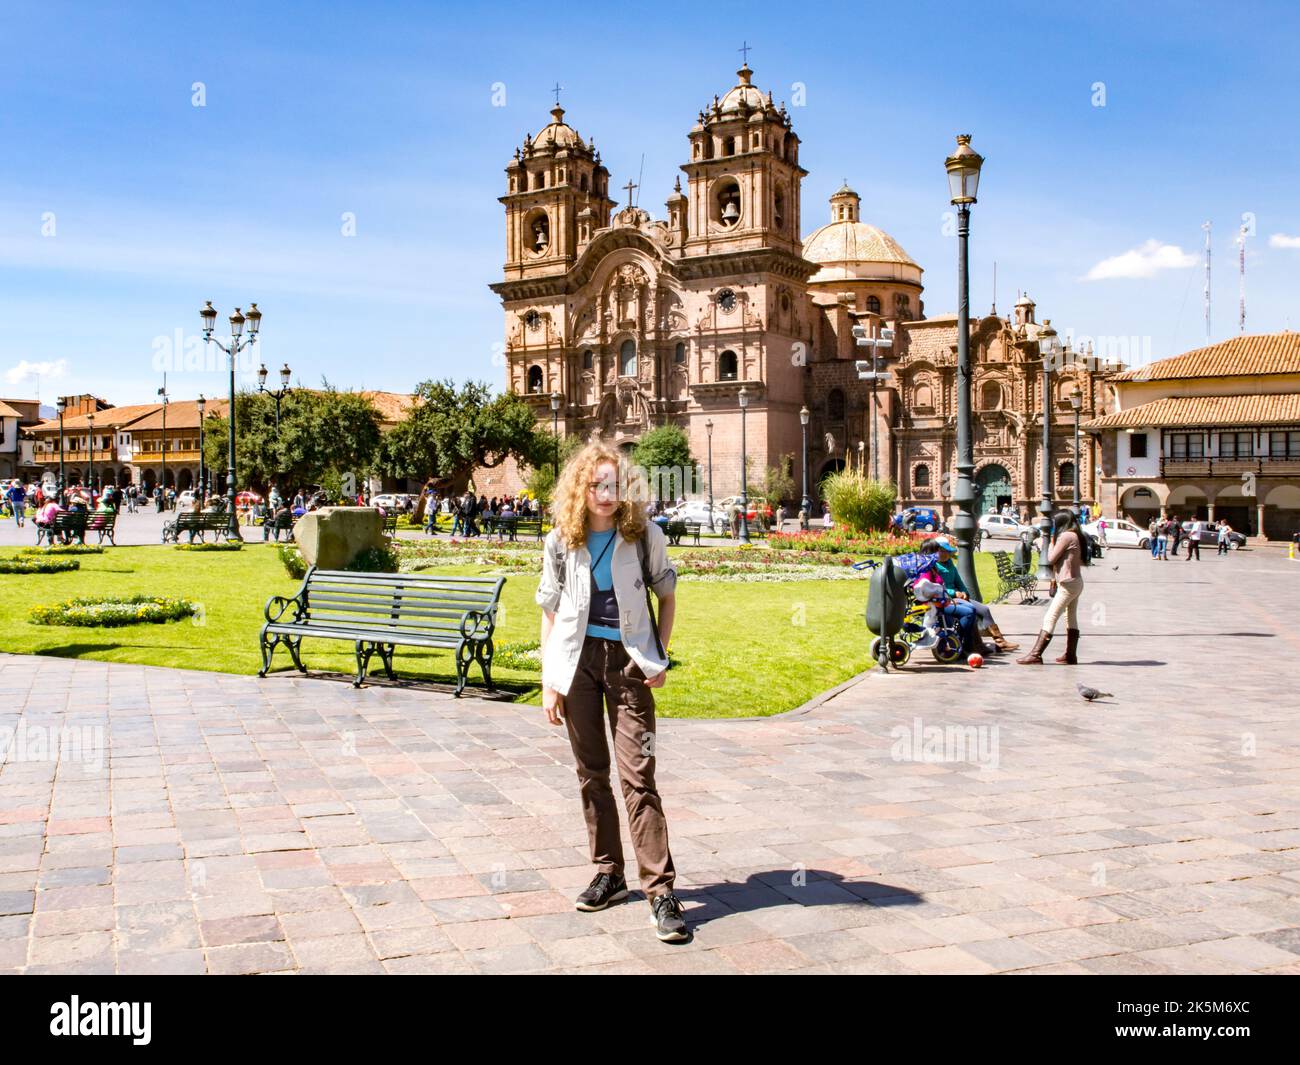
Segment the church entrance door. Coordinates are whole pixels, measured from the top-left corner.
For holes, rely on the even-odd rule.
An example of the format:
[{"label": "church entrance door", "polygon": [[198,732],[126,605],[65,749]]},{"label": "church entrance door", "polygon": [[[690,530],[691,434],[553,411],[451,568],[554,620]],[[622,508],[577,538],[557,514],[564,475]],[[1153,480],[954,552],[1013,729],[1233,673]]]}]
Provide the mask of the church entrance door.
[{"label": "church entrance door", "polygon": [[976,478],[976,516],[998,512],[1002,506],[1012,502],[1012,488],[1010,476],[1007,470],[1000,465],[990,464],[979,471]]}]

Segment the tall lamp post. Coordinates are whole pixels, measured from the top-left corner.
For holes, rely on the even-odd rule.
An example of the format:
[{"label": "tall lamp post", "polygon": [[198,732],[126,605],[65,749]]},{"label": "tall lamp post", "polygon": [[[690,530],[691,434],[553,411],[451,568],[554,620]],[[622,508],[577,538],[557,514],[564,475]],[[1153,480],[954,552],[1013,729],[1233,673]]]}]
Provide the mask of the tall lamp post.
[{"label": "tall lamp post", "polygon": [[808,468],[807,437],[810,413],[805,404],[800,411],[800,418],[802,438],[802,493],[801,506],[802,516],[800,524],[801,529],[807,531],[811,505],[811,501],[808,494]]},{"label": "tall lamp post", "polygon": [[90,495],[90,505],[94,507],[95,495],[94,466],[94,412],[87,414],[88,441],[88,484]]},{"label": "tall lamp post", "polygon": [[952,526],[958,545],[957,563],[958,571],[971,598],[977,601],[982,600],[976,575],[973,551],[976,522],[973,512],[975,495],[973,480],[974,463],[971,419],[972,383],[969,344],[969,291],[968,248],[970,205],[976,202],[976,195],[983,158],[970,147],[970,135],[958,135],[956,152],[945,160],[950,190],[950,202],[958,208],[958,317],[957,326],[958,358],[956,380],[957,404],[957,479],[953,496],[957,509]]},{"label": "tall lamp post", "polygon": [[708,503],[709,525],[712,530],[714,526],[713,515],[714,501],[712,475],[712,454],[711,445],[713,426],[712,418],[708,418],[705,424],[706,429],[707,451],[708,483]]},{"label": "tall lamp post", "polygon": [[167,408],[169,400],[164,377],[164,385],[158,389],[157,394],[162,397],[162,426],[160,443],[161,465],[161,472],[159,486],[162,502],[162,509],[166,511],[166,446],[167,442],[166,431]]},{"label": "tall lamp post", "polygon": [[[291,371],[286,362],[279,373],[282,386],[277,390],[269,390],[265,387],[269,372],[263,363],[260,367],[258,372],[259,392],[266,394],[273,399],[275,407],[275,417],[277,456],[278,458],[281,406],[282,400],[292,391],[290,387]],[[277,469],[277,477],[281,471]]]},{"label": "tall lamp post", "polygon": [[65,486],[64,441],[64,414],[66,407],[66,398],[60,395],[56,401],[59,423],[59,474],[57,490],[58,502],[62,505]]},{"label": "tall lamp post", "polygon": [[870,416],[870,447],[872,458],[872,480],[879,481],[878,456],[878,411],[877,388],[878,383],[890,380],[890,373],[879,369],[878,359],[880,350],[892,347],[893,329],[881,328],[877,337],[869,337],[866,325],[859,324],[853,327],[856,346],[870,348],[872,361],[859,360],[854,363],[860,380],[869,380],[871,385]]},{"label": "tall lamp post", "polygon": [[550,395],[550,402],[553,418],[554,451],[553,456],[553,483],[558,482],[558,465],[559,449],[558,426],[558,415],[561,405],[561,397],[554,389]]},{"label": "tall lamp post", "polygon": [[1058,335],[1052,327],[1049,320],[1045,320],[1038,337],[1039,352],[1042,359],[1041,385],[1042,389],[1042,436],[1040,462],[1041,470],[1041,496],[1039,504],[1039,522],[1041,542],[1037,575],[1039,580],[1052,581],[1052,569],[1048,562],[1048,552],[1052,535],[1051,430],[1051,374],[1053,365],[1060,357],[1062,349]]},{"label": "tall lamp post", "polygon": [[[213,343],[230,358],[228,420],[229,424],[227,501],[228,507],[228,538],[240,540],[236,508],[235,369],[239,352],[256,343],[262,316],[255,303],[251,304],[249,313],[246,317],[237,306],[229,318],[231,333],[229,344],[225,344],[213,338],[217,313],[210,300],[206,302],[200,313],[203,326],[205,343]],[[246,323],[248,330],[247,338],[243,335]]]},{"label": "tall lamp post", "polygon": [[1073,492],[1074,511],[1077,519],[1081,515],[1080,483],[1081,479],[1080,432],[1080,418],[1082,407],[1082,392],[1076,387],[1069,396],[1074,418],[1074,435]]},{"label": "tall lamp post", "polygon": [[747,456],[746,439],[746,413],[749,397],[747,389],[743,385],[738,392],[738,401],[742,417],[741,487],[740,542],[750,543],[747,519],[747,479],[746,460]]},{"label": "tall lamp post", "polygon": [[200,442],[199,500],[199,509],[203,510],[206,505],[207,489],[205,477],[205,455],[204,422],[206,410],[206,399],[201,393],[197,399],[196,406],[199,420]]}]

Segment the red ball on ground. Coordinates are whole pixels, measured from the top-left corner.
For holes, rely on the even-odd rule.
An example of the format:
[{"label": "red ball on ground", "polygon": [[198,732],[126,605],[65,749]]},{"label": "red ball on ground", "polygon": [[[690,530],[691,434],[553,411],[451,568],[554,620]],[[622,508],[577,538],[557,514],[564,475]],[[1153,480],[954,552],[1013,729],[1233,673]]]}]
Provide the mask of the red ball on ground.
[{"label": "red ball on ground", "polygon": [[984,660],[983,656],[977,653],[974,653],[969,656],[967,661],[969,666],[974,669],[978,669],[984,664]]}]

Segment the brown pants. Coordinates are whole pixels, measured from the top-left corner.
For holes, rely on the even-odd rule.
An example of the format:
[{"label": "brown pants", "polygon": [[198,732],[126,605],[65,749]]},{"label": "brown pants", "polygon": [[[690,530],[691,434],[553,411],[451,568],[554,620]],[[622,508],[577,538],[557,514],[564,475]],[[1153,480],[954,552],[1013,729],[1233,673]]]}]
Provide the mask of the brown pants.
[{"label": "brown pants", "polygon": [[672,890],[675,876],[661,800],[655,785],[655,720],[653,695],[642,672],[620,642],[587,635],[572,684],[564,700],[566,725],[575,759],[592,860],[601,872],[623,874],[624,864],[618,813],[610,782],[610,752],[603,729],[606,708],[642,888],[649,899]]}]

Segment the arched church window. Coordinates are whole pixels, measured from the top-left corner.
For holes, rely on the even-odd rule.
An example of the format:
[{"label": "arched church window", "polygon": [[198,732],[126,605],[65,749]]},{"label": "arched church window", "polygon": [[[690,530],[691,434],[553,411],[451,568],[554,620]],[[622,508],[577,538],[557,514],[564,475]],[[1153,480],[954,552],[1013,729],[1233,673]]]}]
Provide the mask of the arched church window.
[{"label": "arched church window", "polygon": [[544,211],[538,210],[529,215],[526,224],[526,238],[533,253],[539,255],[546,251],[550,244],[549,225],[549,219]]},{"label": "arched church window", "polygon": [[914,405],[918,410],[932,410],[934,405],[932,388],[928,383],[923,382],[918,384],[915,390],[913,399]]},{"label": "arched church window", "polygon": [[723,139],[723,156],[730,156],[735,154],[735,138],[728,136]]},{"label": "arched church window", "polygon": [[584,370],[591,370],[593,367],[593,354],[591,350],[587,349],[582,354],[582,365]]},{"label": "arched church window", "polygon": [[867,309],[869,312],[879,314],[881,309],[881,304],[879,298],[873,295],[868,297],[867,302]]},{"label": "arched church window", "polygon": [[637,370],[637,354],[635,340],[629,339],[623,342],[620,349],[620,375],[628,377],[635,377]]},{"label": "arched church window", "polygon": [[845,415],[845,396],[841,389],[832,389],[827,398],[827,413],[828,421],[834,423],[843,422]]},{"label": "arched church window", "polygon": [[1075,464],[1071,461],[1065,461],[1059,465],[1058,480],[1058,485],[1064,488],[1072,488],[1075,476]]},{"label": "arched church window", "polygon": [[540,393],[543,389],[543,372],[540,366],[534,365],[529,368],[527,379],[527,388],[529,393]]},{"label": "arched church window", "polygon": [[897,313],[901,317],[906,316],[910,314],[910,298],[907,294],[899,293],[895,295],[895,305]]},{"label": "arched church window", "polygon": [[981,407],[986,410],[997,410],[1001,408],[1003,403],[1003,390],[1001,384],[996,381],[986,381],[982,387],[981,394]]},{"label": "arched church window", "polygon": [[738,359],[736,353],[731,350],[726,350],[719,356],[719,367],[718,380],[736,380],[738,376]]},{"label": "arched church window", "polygon": [[785,194],[782,186],[777,185],[774,194],[774,204],[773,217],[774,225],[777,230],[783,230],[785,225]]},{"label": "arched church window", "polygon": [[926,464],[920,464],[915,468],[914,479],[914,486],[920,488],[929,487],[931,483],[930,467]]},{"label": "arched church window", "polygon": [[686,345],[682,341],[676,344],[674,351],[674,362],[680,364],[686,363]]}]

